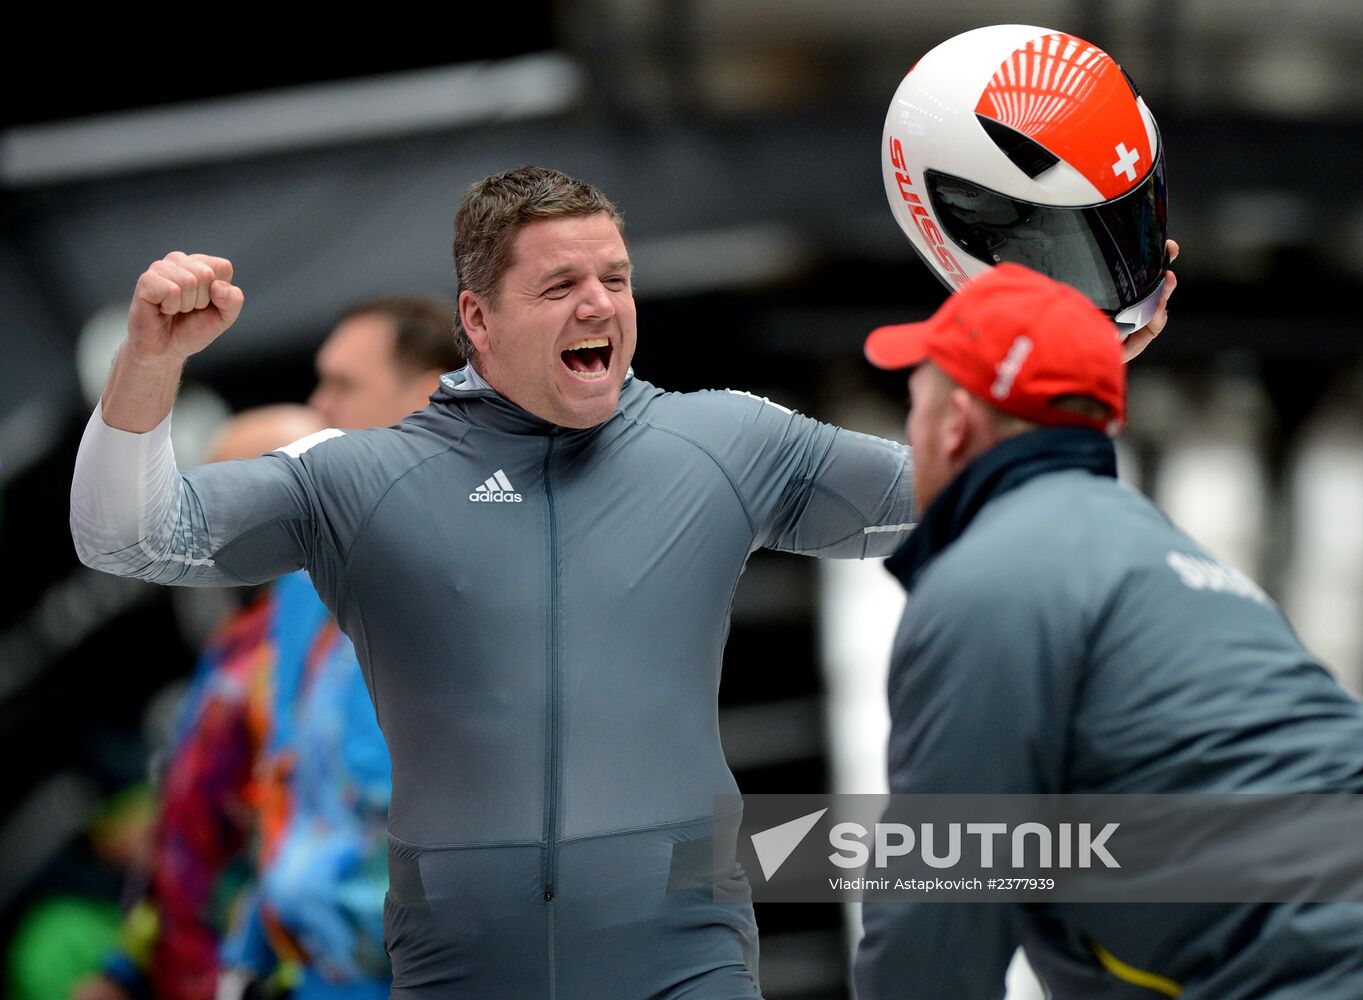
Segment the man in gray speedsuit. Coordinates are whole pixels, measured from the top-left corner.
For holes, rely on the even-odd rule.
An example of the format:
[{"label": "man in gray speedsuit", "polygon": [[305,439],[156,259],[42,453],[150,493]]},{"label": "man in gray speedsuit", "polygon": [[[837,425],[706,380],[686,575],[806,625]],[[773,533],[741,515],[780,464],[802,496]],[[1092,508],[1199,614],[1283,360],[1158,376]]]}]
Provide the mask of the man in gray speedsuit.
[{"label": "man in gray speedsuit", "polygon": [[819,423],[742,392],[666,393],[631,374],[636,336],[630,265],[618,212],[597,190],[552,170],[524,167],[474,184],[459,206],[455,240],[461,334],[470,365],[445,377],[428,406],[390,429],[322,432],[261,459],[177,473],[167,429],[181,366],[233,323],[244,301],[225,259],[173,252],[139,278],[125,344],[81,446],[72,493],[72,533],[86,565],[159,582],[194,585],[254,583],[303,567],[356,647],[392,758],[390,889],[384,921],[397,998],[757,997],[755,925],[750,905],[718,902],[711,887],[675,889],[708,865],[714,795],[736,793],[718,738],[716,700],[732,597],[749,554],[762,547],[842,558],[887,555],[903,540],[913,506],[905,447]]}]

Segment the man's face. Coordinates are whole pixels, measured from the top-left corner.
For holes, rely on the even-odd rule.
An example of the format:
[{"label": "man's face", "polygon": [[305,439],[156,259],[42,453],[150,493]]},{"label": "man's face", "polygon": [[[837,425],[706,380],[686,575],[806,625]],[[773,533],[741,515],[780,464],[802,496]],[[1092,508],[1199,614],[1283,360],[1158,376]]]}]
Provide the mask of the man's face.
[{"label": "man's face", "polygon": [[636,343],[636,316],[631,283],[631,268],[624,242],[614,222],[605,213],[588,216],[540,220],[523,225],[512,244],[512,264],[502,276],[495,303],[466,290],[461,295],[464,325],[478,351],[477,367],[483,378],[504,396],[535,415],[564,427],[589,428],[613,416]]},{"label": "man's face", "polygon": [[952,413],[950,399],[954,386],[936,367],[927,361],[913,369],[908,379],[910,409],[906,427],[906,437],[912,450],[915,503],[920,515],[950,481],[956,471],[950,454]]},{"label": "man's face", "polygon": [[308,402],[330,426],[346,429],[358,429],[386,426],[399,422],[414,410],[424,406],[434,385],[397,363],[394,352],[396,333],[393,321],[382,314],[361,314],[345,320],[333,330],[318,353],[316,360],[318,384]]}]

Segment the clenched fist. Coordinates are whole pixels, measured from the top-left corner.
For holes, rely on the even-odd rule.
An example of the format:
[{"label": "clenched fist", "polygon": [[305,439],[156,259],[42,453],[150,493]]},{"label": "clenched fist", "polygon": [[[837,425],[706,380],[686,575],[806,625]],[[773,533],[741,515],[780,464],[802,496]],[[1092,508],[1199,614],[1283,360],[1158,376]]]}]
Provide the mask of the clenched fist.
[{"label": "clenched fist", "polygon": [[183,360],[205,348],[236,320],[245,301],[241,289],[232,284],[233,268],[230,261],[219,257],[174,251],[150,265],[138,280],[129,313],[129,348],[141,359]]}]

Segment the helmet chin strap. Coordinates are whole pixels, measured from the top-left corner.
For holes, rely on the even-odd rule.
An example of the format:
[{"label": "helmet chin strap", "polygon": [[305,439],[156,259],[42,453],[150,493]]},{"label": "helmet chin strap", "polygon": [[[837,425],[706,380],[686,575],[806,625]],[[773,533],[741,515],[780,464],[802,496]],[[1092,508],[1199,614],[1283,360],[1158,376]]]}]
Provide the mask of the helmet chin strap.
[{"label": "helmet chin strap", "polygon": [[1160,281],[1148,295],[1138,302],[1115,314],[1112,318],[1118,329],[1119,336],[1123,341],[1131,334],[1147,325],[1155,315],[1166,278],[1162,276]]}]

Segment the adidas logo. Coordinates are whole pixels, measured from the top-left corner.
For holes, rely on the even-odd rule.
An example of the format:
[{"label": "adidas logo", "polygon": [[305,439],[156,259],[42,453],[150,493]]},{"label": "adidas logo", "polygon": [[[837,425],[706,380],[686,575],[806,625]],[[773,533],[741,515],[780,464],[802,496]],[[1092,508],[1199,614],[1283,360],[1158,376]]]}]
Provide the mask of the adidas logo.
[{"label": "adidas logo", "polygon": [[469,494],[469,500],[477,502],[523,502],[523,496],[514,490],[503,470],[499,469],[486,481]]}]

